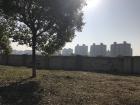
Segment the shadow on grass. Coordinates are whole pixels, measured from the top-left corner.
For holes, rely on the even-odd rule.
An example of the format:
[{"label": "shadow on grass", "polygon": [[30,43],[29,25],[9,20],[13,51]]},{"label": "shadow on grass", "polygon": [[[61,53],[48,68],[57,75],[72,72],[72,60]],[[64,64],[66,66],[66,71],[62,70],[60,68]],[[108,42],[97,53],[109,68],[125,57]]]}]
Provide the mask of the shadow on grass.
[{"label": "shadow on grass", "polygon": [[4,86],[4,85],[0,87],[0,105],[38,105],[41,99],[41,90],[39,82],[31,80],[24,79],[16,83],[13,83],[7,86]]}]

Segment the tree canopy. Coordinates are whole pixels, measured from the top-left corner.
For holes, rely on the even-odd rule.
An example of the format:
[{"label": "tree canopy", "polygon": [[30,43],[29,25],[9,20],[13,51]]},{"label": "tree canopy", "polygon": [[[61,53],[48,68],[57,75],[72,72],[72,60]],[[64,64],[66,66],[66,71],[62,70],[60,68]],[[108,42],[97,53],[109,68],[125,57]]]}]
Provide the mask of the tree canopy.
[{"label": "tree canopy", "polygon": [[[50,54],[64,46],[66,42],[71,42],[75,35],[75,31],[81,31],[83,24],[84,26],[83,19],[83,13],[81,10],[82,8],[85,4],[84,0],[3,0],[3,8],[4,12],[10,16],[14,17],[15,20],[24,23],[24,30],[25,29],[30,31],[30,33],[19,34],[14,34],[13,37],[14,41],[20,42],[20,44],[25,44],[31,47],[32,45],[32,36],[34,33],[37,39],[36,42],[36,49],[46,54]],[[23,28],[20,25],[20,32]]]},{"label": "tree canopy", "polygon": [[0,0],[1,4],[0,7],[6,16],[7,17],[12,18],[15,24],[13,30],[13,34],[10,36],[14,39],[12,40],[20,43],[18,44],[25,44],[31,47],[32,47],[33,63],[35,67],[35,51],[37,50],[45,54],[51,54],[58,50],[64,46],[66,42],[71,42],[75,35],[75,31],[82,31],[82,26],[84,25],[83,18],[83,14],[82,7],[86,5],[85,0]]}]

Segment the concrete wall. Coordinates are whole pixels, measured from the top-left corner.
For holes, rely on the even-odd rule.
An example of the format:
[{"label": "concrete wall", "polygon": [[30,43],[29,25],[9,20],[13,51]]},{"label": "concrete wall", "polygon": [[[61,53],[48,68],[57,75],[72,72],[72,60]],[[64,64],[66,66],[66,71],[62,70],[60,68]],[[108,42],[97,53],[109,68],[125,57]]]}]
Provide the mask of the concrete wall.
[{"label": "concrete wall", "polygon": [[[70,70],[74,70],[91,71],[106,72],[123,73],[132,74],[132,73],[136,74],[140,74],[140,57],[120,57],[116,58],[104,57],[91,57],[73,56],[55,56],[49,57],[41,56],[37,56],[37,66],[38,68],[47,69],[57,69]],[[0,55],[0,64],[3,65],[20,66],[24,66],[31,67],[32,65],[32,57],[28,55],[16,55],[4,56]]]},{"label": "concrete wall", "polygon": [[133,73],[137,73],[140,74],[140,57],[134,57],[131,65],[132,65]]}]

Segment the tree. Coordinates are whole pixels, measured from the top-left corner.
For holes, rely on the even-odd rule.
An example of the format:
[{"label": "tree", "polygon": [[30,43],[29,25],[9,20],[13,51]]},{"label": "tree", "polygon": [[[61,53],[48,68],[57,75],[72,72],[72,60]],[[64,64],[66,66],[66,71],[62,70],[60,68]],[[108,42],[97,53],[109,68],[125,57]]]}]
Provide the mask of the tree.
[{"label": "tree", "polygon": [[84,24],[83,21],[83,16],[82,7],[86,4],[84,0],[0,0],[1,2],[0,8],[2,9],[7,16],[8,17],[13,18],[17,27],[13,29],[16,34],[12,34],[13,41],[19,42],[19,44],[25,44],[31,47],[32,47],[32,63],[33,61],[32,76],[35,77],[36,75],[36,50],[40,51],[41,52],[46,55],[51,54],[57,50],[58,50],[64,46],[66,42],[71,42],[75,35],[75,31],[81,31]]},{"label": "tree", "polygon": [[12,49],[10,45],[9,37],[5,31],[3,26],[0,26],[0,54],[7,55],[9,55],[11,53]]},{"label": "tree", "polygon": [[2,17],[0,17],[0,54],[7,55],[9,55],[11,53],[12,49],[10,45],[9,35],[11,35],[7,32],[7,28],[5,23]]}]

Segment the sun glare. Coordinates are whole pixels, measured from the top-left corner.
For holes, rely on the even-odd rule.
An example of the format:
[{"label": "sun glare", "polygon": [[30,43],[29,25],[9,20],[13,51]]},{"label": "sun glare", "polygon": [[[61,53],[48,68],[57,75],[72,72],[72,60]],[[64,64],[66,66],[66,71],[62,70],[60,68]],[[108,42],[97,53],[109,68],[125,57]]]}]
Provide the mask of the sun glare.
[{"label": "sun glare", "polygon": [[99,4],[101,0],[87,0],[87,7],[89,8],[98,7]]}]

